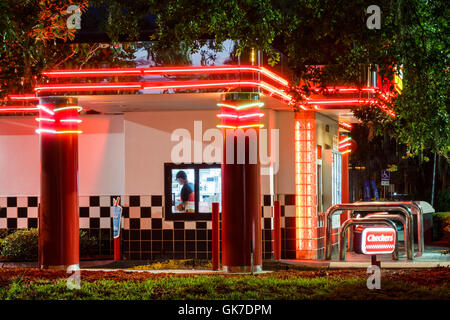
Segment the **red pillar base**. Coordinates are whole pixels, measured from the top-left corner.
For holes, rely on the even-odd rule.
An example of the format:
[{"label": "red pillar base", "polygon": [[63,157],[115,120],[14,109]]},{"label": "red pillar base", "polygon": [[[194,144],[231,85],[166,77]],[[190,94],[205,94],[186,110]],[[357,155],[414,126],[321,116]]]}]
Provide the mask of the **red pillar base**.
[{"label": "red pillar base", "polygon": [[116,261],[120,261],[121,259],[121,249],[120,244],[121,240],[120,236],[116,238],[114,238],[114,260]]},{"label": "red pillar base", "polygon": [[260,182],[260,169],[258,153],[254,154],[258,149],[259,129],[259,117],[261,104],[257,93],[227,93],[222,103],[221,114],[232,115],[237,119],[244,120],[228,120],[228,118],[222,118],[222,125],[224,126],[223,137],[222,188],[222,260],[223,270],[230,273],[251,272],[257,272],[262,271],[262,244]]},{"label": "red pillar base", "polygon": [[65,107],[77,105],[77,100],[73,98],[59,97],[41,97],[40,102],[41,107],[40,118],[50,119],[45,121],[40,120],[41,178],[41,188],[39,218],[39,239],[38,243],[39,265],[41,269],[68,269],[75,270],[79,268],[79,221],[78,198],[78,133],[71,133],[77,126],[77,122],[60,122],[64,119],[77,119],[79,109]]}]

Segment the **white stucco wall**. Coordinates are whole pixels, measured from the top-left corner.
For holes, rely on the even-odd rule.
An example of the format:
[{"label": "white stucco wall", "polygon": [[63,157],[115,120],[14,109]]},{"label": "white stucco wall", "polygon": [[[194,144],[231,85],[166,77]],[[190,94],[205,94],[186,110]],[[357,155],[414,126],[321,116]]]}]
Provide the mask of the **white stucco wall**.
[{"label": "white stucco wall", "polygon": [[275,186],[276,194],[295,194],[295,166],[294,161],[295,157],[294,142],[294,136],[295,116],[293,111],[276,111],[276,126],[279,130],[279,138],[280,144],[279,148],[280,162],[280,167],[275,179]]},{"label": "white stucco wall", "polygon": [[[124,150],[123,127],[123,116],[107,116],[85,115],[80,117],[83,121],[80,125],[80,129],[84,131],[79,137],[79,195],[118,195],[123,194],[124,182]],[[35,132],[37,125],[34,115],[30,117],[0,117],[0,196],[38,196],[40,192],[40,160],[39,137]]]},{"label": "white stucco wall", "polygon": [[[176,141],[171,141],[172,132],[177,129],[185,129],[189,131],[191,137],[190,141],[192,158],[194,154],[194,139],[205,146],[211,142],[202,142],[203,134],[207,129],[215,128],[218,123],[217,110],[206,110],[204,111],[169,111],[135,112],[125,114],[125,122],[124,126],[125,134],[125,194],[134,195],[162,195],[164,192],[164,163],[168,163],[172,162],[171,157],[172,148],[180,142]],[[202,121],[202,133],[194,138],[194,121]]]},{"label": "white stucco wall", "polygon": [[[325,212],[331,205],[332,201],[332,156],[331,152],[333,147],[333,136],[338,135],[338,128],[337,121],[319,113],[316,113],[316,133],[317,145],[320,145],[322,148],[322,170],[323,178],[322,176],[323,204],[323,208]],[[327,133],[326,128],[327,124],[329,126],[329,130]]]}]

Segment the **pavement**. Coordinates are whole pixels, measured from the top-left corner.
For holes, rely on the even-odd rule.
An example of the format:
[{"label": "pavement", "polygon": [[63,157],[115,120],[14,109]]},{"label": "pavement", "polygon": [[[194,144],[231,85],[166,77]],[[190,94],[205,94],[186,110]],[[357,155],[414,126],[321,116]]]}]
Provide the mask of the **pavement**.
[{"label": "pavement", "polygon": [[[393,260],[391,254],[383,255],[377,255],[377,260],[381,262],[381,267],[384,268],[394,269],[399,268],[423,268],[446,267],[450,267],[450,254],[444,254],[445,247],[431,246],[425,245],[424,253],[420,256],[415,250],[415,255],[413,260],[407,260],[404,248],[401,244],[399,250],[399,260]],[[279,260],[282,263],[299,267],[305,266],[310,267],[323,267],[333,269],[343,269],[366,268],[371,265],[371,256],[367,255],[357,254],[353,252],[347,252],[347,257],[345,261],[340,261],[338,257],[338,248],[335,246],[332,253],[332,259],[328,261],[324,260]],[[414,247],[417,248],[417,243]]]},{"label": "pavement", "polygon": [[[338,248],[334,247],[331,260],[291,260],[287,259],[277,260],[265,260],[262,273],[272,272],[268,270],[281,270],[291,268],[316,268],[345,269],[366,268],[371,265],[371,257],[369,256],[348,252],[346,261],[339,261],[337,249]],[[444,254],[444,250],[449,248],[438,246],[425,246],[425,252],[420,256],[415,251],[415,256],[413,261],[407,260],[403,246],[400,244],[399,253],[399,260],[396,261],[392,260],[392,255],[377,255],[377,260],[381,262],[381,267],[390,269],[405,268],[421,268],[450,267],[450,253]],[[140,270],[130,269],[130,267],[145,263],[140,263],[131,261],[97,260],[82,260],[80,263],[80,269],[84,271],[103,271],[107,272],[114,271],[137,272],[161,273],[184,274],[224,274],[222,270],[215,271],[211,270],[189,269]],[[37,262],[0,262],[0,268],[5,267],[14,267],[35,268],[39,267]]]}]

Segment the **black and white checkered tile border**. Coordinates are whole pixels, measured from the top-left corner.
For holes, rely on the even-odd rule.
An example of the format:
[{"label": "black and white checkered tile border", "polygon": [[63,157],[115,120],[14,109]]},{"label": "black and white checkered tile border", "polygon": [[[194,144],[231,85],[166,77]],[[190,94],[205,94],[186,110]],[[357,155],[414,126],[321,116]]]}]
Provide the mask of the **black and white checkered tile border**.
[{"label": "black and white checkered tile border", "polygon": [[[212,227],[211,221],[168,221],[163,218],[164,197],[160,195],[128,195],[120,197],[123,208],[124,225],[123,232],[123,254],[131,259],[140,259],[153,258],[157,253],[182,258],[193,257],[200,258],[210,258],[211,251]],[[111,211],[114,196],[79,196],[79,203],[80,218],[79,223],[80,228],[87,231],[103,241],[112,241],[110,232],[112,224]],[[0,197],[0,229],[13,229],[34,228],[38,227],[38,196],[28,197]],[[294,241],[288,241],[295,237],[295,195],[277,195],[281,208],[282,246],[282,256],[289,258],[294,250],[295,255]],[[273,258],[273,218],[272,207],[275,196],[269,195],[263,195],[261,201],[262,237],[263,259],[269,259]]]}]

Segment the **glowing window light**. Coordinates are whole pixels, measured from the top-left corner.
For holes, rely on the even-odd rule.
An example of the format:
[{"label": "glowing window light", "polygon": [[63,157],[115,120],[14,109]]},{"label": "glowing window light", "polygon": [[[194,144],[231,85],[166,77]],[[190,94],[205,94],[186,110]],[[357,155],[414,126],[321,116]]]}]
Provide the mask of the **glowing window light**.
[{"label": "glowing window light", "polygon": [[56,112],[68,110],[75,109],[79,112],[83,109],[81,106],[67,106],[63,107],[59,107],[52,110],[55,112]]},{"label": "glowing window light", "polygon": [[316,199],[317,195],[316,184],[316,132],[314,114],[310,111],[296,114],[294,134],[295,174],[295,200],[296,242],[296,250],[303,258],[312,258],[314,255],[313,250],[317,249],[316,244],[313,239],[316,238],[317,214]]}]

